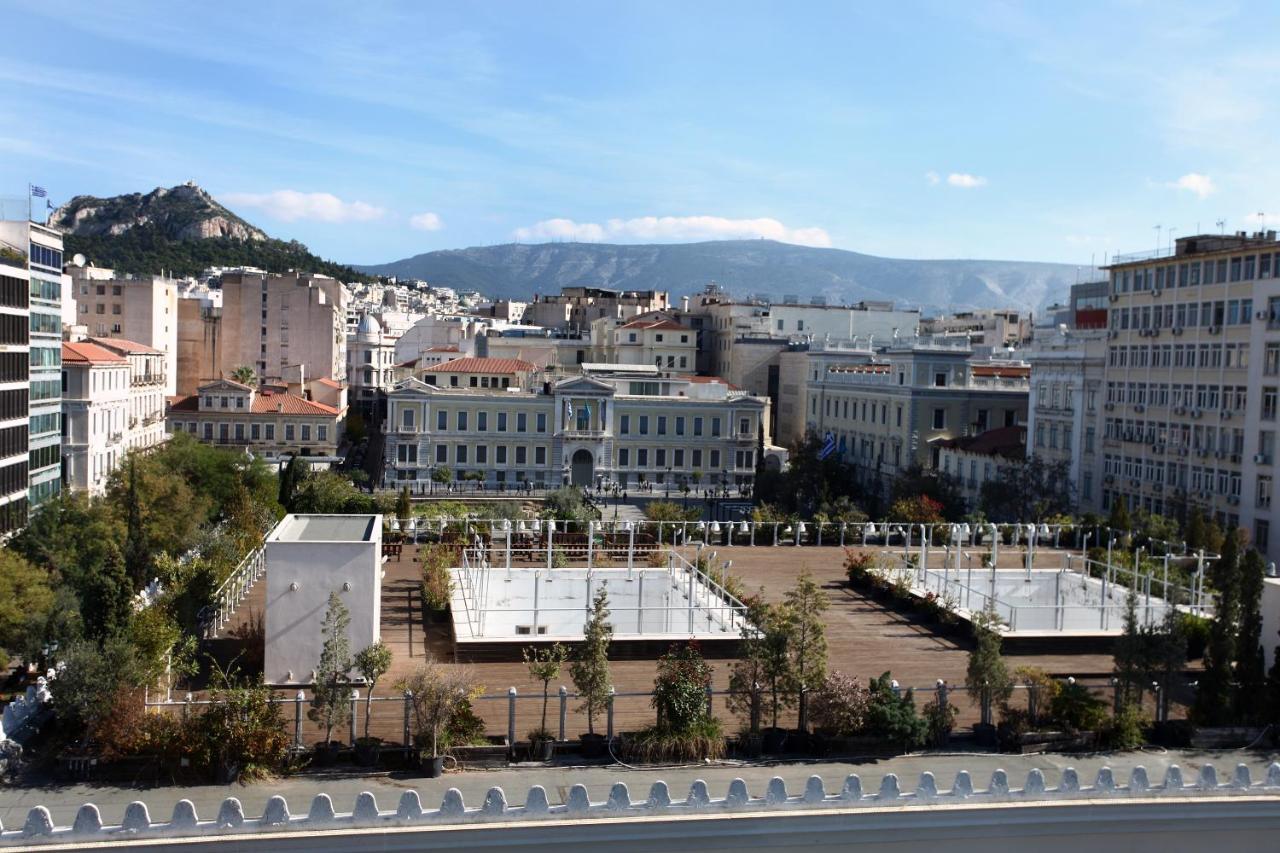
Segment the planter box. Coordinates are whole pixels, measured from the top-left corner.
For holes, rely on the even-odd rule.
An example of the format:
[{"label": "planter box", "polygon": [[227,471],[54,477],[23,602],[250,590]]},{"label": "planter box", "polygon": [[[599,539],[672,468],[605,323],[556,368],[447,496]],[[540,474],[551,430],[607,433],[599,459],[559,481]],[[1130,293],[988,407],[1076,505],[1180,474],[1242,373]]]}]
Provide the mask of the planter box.
[{"label": "planter box", "polygon": [[1027,732],[1018,736],[1012,748],[1019,754],[1038,754],[1048,752],[1071,752],[1091,750],[1096,748],[1098,741],[1097,732],[1082,732],[1074,734],[1063,732]]},{"label": "planter box", "polygon": [[510,749],[504,736],[499,743],[491,743],[487,745],[473,745],[453,747],[447,751],[457,762],[459,769],[490,768],[503,768],[509,766],[509,759]]}]

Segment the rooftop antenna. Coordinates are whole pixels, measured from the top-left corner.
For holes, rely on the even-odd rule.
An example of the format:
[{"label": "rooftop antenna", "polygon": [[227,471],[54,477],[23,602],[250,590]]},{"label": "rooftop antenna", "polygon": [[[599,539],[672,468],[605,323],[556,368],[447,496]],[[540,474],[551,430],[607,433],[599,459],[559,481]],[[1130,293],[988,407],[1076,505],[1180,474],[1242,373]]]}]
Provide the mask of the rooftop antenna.
[{"label": "rooftop antenna", "polygon": [[1176,227],[1171,227],[1168,229],[1169,241],[1169,246],[1171,252],[1174,245],[1174,235],[1177,229]]},{"label": "rooftop antenna", "polygon": [[1225,219],[1219,219],[1214,223],[1219,227],[1220,235],[1224,234],[1225,223]]},{"label": "rooftop antenna", "polygon": [[1153,226],[1157,233],[1156,248],[1157,255],[1159,253],[1161,244],[1161,239],[1162,225],[1158,224]]}]

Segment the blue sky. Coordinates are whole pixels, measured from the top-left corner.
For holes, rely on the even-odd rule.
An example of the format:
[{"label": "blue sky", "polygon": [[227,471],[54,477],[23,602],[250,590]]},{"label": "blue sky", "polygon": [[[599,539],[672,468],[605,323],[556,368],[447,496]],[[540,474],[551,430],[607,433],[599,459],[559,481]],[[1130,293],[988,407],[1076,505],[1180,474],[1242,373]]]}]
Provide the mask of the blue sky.
[{"label": "blue sky", "polygon": [[1278,6],[1190,3],[775,3],[245,3],[193,3],[63,0],[22,3],[6,20],[25,46],[0,55],[0,196],[21,195],[28,180],[48,188],[55,203],[81,193],[112,195],[193,180],[274,236],[300,239],[325,256],[356,263],[381,262],[439,248],[549,239],[643,242],[761,236],[900,257],[983,257],[1087,263],[1108,253],[1147,249],[1175,234],[1249,228],[1280,223]]}]

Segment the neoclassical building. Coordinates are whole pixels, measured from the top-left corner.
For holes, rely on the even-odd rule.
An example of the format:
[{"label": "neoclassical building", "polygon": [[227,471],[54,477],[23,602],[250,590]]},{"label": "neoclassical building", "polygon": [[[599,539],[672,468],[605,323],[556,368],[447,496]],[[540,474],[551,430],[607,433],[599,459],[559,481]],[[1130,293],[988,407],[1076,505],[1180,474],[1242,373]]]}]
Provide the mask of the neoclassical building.
[{"label": "neoclassical building", "polygon": [[768,431],[766,399],[747,394],[717,378],[664,373],[652,365],[583,365],[581,373],[546,382],[507,359],[486,366],[483,359],[463,359],[468,376],[490,372],[501,381],[447,384],[448,363],[398,383],[390,393],[385,431],[385,486],[409,485],[414,492],[426,490],[436,468],[448,468],[453,479],[480,479],[491,487],[513,487],[523,483],[552,487],[564,484],[598,487],[610,484],[633,488],[642,483],[743,487],[753,482],[761,425]]}]

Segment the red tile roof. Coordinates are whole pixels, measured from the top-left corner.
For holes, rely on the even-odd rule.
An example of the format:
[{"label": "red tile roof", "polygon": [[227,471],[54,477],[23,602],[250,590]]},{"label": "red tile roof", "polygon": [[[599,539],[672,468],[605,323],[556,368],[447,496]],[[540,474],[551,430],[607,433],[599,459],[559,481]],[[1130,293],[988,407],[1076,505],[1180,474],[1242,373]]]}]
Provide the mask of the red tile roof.
[{"label": "red tile roof", "polygon": [[113,337],[111,338],[88,338],[93,342],[106,347],[113,347],[134,354],[163,354],[160,350],[151,347],[131,340]]},{"label": "red tile roof", "polygon": [[456,359],[426,368],[435,373],[488,373],[492,374],[515,373],[522,373],[536,371],[539,367],[522,359],[477,357],[465,357]]},{"label": "red tile roof", "polygon": [[1015,425],[991,429],[975,436],[964,436],[936,441],[937,445],[975,454],[1021,458],[1025,456],[1025,426]]},{"label": "red tile roof", "polygon": [[64,363],[83,364],[127,364],[126,360],[121,356],[98,345],[87,341],[78,342],[62,342],[62,359]]},{"label": "red tile roof", "polygon": [[[322,415],[335,416],[339,413],[336,408],[302,398],[292,394],[263,391],[255,394],[253,398],[252,414]],[[199,395],[191,395],[186,397],[172,398],[169,407],[171,412],[199,413]],[[243,410],[231,410],[227,413],[238,411],[243,414]],[[221,414],[227,410],[215,410]]]},{"label": "red tile roof", "polygon": [[330,378],[326,377],[314,380],[315,383],[329,386],[335,388],[341,388],[342,384]]}]

